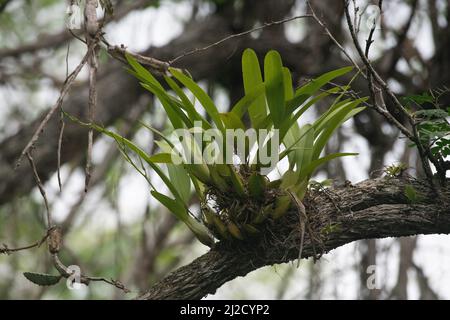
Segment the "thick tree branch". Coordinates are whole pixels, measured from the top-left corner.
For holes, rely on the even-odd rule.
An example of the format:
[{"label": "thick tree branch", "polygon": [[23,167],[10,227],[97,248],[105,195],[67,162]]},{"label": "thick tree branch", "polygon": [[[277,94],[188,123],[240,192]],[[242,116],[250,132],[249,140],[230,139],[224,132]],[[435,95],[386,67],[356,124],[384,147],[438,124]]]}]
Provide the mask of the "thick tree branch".
[{"label": "thick tree branch", "polygon": [[[315,233],[320,235],[322,251],[327,252],[348,243],[362,239],[406,236],[420,234],[450,233],[450,189],[443,190],[447,203],[438,203],[425,182],[403,178],[382,178],[365,181],[353,186],[345,186],[332,190],[331,194],[320,192],[309,195],[306,202],[307,212]],[[188,265],[178,269],[156,284],[138,299],[200,299],[209,294],[213,294],[223,284],[239,276],[244,276],[248,273],[263,266],[292,261],[298,258],[299,232],[298,217],[294,211],[268,229],[260,241],[245,245],[241,242],[233,244],[220,244]],[[411,204],[404,191],[407,185],[413,186],[421,202]],[[313,256],[313,248],[310,238],[306,234],[302,258]],[[336,201],[330,202],[330,194]]]}]

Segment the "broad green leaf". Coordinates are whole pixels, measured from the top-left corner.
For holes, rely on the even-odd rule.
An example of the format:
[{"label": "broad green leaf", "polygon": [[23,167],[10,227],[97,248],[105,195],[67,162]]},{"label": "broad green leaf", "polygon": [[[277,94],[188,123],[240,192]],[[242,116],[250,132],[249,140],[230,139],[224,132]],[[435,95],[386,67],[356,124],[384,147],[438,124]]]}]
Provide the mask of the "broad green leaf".
[{"label": "broad green leaf", "polygon": [[[362,98],[351,101],[353,100],[348,99],[344,100],[345,101],[340,102],[331,108],[324,114],[318,119],[314,123],[315,134],[316,138],[324,130],[330,127],[330,123],[332,123],[338,115],[342,116],[342,113],[344,113],[343,120],[341,123],[348,119],[348,115],[352,109],[353,109],[362,102],[367,100],[367,98]],[[357,108],[359,113],[365,107],[361,107]],[[341,111],[343,110],[347,110],[347,112]]]},{"label": "broad green leaf", "polygon": [[316,137],[321,133],[324,128],[326,128],[328,122],[332,120],[334,116],[338,113],[340,109],[347,106],[351,103],[351,99],[346,99],[342,101],[341,101],[333,106],[331,107],[314,122],[314,126],[316,134]]},{"label": "broad green leaf", "polygon": [[169,146],[173,148],[174,146],[172,142],[165,136],[167,135],[163,133],[155,128],[151,127],[153,126],[148,125],[141,121],[138,122],[147,129],[151,131],[155,134],[162,138]]},{"label": "broad green leaf", "polygon": [[235,113],[231,112],[226,112],[228,113],[220,113],[220,116],[224,125],[226,129],[241,129],[245,130],[245,127],[242,121],[241,120]]},{"label": "broad green leaf", "polygon": [[[320,76],[312,80],[308,83],[296,90],[294,97],[296,100],[297,105],[301,104],[314,94],[325,85],[334,79],[347,73],[351,71],[354,67],[346,67],[331,71]],[[292,110],[288,110],[289,113]]]},{"label": "broad green leaf", "polygon": [[185,109],[183,104],[174,97],[165,92],[165,91],[161,84],[144,68],[140,64],[136,63],[135,67],[139,66],[142,67],[138,69],[140,73],[134,70],[128,70],[130,73],[141,81],[141,86],[155,95],[160,101],[166,111],[168,115],[169,119],[175,128],[181,128],[183,121],[188,127],[192,127],[192,123],[190,119],[183,113],[181,109]]},{"label": "broad green leaf", "polygon": [[287,117],[283,122],[280,129],[280,138],[282,139],[289,129],[294,126],[297,121],[308,109],[314,105],[319,101],[328,96],[329,94],[339,90],[330,90],[327,92],[322,93],[315,97],[307,101],[302,108],[295,113],[292,117]]},{"label": "broad green leaf", "polygon": [[144,67],[138,62],[137,62],[135,58],[128,54],[124,54],[128,62],[135,72],[135,75],[143,82],[147,84],[151,84],[157,87],[161,90],[165,90],[164,89],[157,79]]},{"label": "broad green leaf", "polygon": [[219,115],[219,112],[213,101],[203,89],[191,79],[182,73],[175,69],[171,68],[169,70],[175,78],[179,81],[193,93],[199,101],[216,125],[219,130],[223,132],[225,129]]},{"label": "broad green leaf", "polygon": [[282,180],[280,187],[281,189],[286,190],[290,189],[297,184],[299,177],[297,172],[293,170],[289,170],[285,172],[281,180]]},{"label": "broad green leaf", "polygon": [[[315,141],[314,148],[313,159],[317,159],[322,151],[324,147],[331,137],[331,136],[338,126],[339,127],[348,117],[348,116],[352,111],[360,102],[355,100],[354,102],[350,102],[345,106],[338,110],[338,111],[327,123],[324,129],[317,138],[316,143]],[[356,109],[356,113],[362,111],[364,108]]]},{"label": "broad green leaf", "polygon": [[[341,89],[336,87],[328,90],[314,97],[312,95],[306,99],[299,99],[295,97],[291,99],[286,102],[286,108],[288,113],[293,113],[296,109],[304,104],[310,97],[311,99],[309,100],[314,100],[314,102],[312,103],[308,102],[307,105],[311,105],[331,94],[335,94],[341,90]],[[303,112],[296,112],[302,114],[306,111],[305,107],[302,107]],[[297,118],[299,117],[298,115]]]},{"label": "broad green leaf", "polygon": [[175,107],[170,98],[165,91],[160,89],[156,86],[150,83],[142,83],[142,86],[157,96],[165,110],[167,114],[170,121],[175,129],[183,128],[183,123],[185,123],[187,127],[192,127],[193,124],[179,108]]},{"label": "broad green leaf", "polygon": [[159,153],[149,157],[149,160],[153,162],[154,163],[172,163],[172,155],[169,153]]},{"label": "broad green leaf", "polygon": [[151,193],[154,197],[172,212],[179,219],[184,222],[202,243],[206,245],[211,247],[213,245],[214,241],[208,232],[205,226],[190,216],[186,208],[176,200],[170,198],[163,194],[153,190]]},{"label": "broad green leaf", "polygon": [[304,139],[303,137],[300,141],[300,148],[302,148],[305,150],[300,154],[298,155],[297,160],[297,170],[301,171],[302,168],[308,166],[312,160],[313,155],[314,135],[314,128],[309,124],[305,124],[301,129],[301,135],[305,134]]},{"label": "broad green leaf", "polygon": [[318,167],[331,160],[339,157],[350,156],[358,155],[358,153],[336,153],[328,155],[327,155],[321,158],[314,160],[301,170],[299,179],[300,181],[306,178],[307,179],[316,171]]},{"label": "broad green leaf", "polygon": [[185,206],[182,202],[178,201],[175,200],[161,193],[154,190],[152,190],[151,193],[155,199],[156,199],[173,213],[179,219],[184,222],[188,220],[189,218],[189,214]]},{"label": "broad green leaf", "polygon": [[[250,49],[246,49],[243,54],[242,59],[242,69],[244,89],[246,96],[250,94],[263,85],[263,81],[260,67],[258,59],[256,53]],[[265,93],[256,96],[256,97],[249,106],[248,110],[251,122],[253,128],[258,129],[260,128],[260,124],[263,118],[265,118],[267,114],[267,110],[265,98]]]},{"label": "broad green leaf", "polygon": [[[289,168],[292,170],[297,162],[296,160],[299,155],[303,152],[302,148],[299,147],[299,142],[300,144],[302,134],[301,134],[299,125],[295,122],[289,127],[287,132],[282,138],[283,143],[287,150],[288,149],[293,149],[291,150],[293,151],[288,153],[289,164]],[[282,130],[281,128],[280,131]]]},{"label": "broad green leaf", "polygon": [[250,177],[248,181],[248,187],[250,196],[254,199],[258,200],[263,199],[266,185],[266,181],[264,177],[257,173],[253,173]]},{"label": "broad green leaf", "polygon": [[413,186],[411,185],[406,185],[405,188],[404,193],[405,195],[408,199],[411,204],[417,203],[419,201],[419,197],[417,192]]},{"label": "broad green leaf", "polygon": [[72,119],[76,119],[77,122],[83,125],[88,126],[94,129],[115,139],[119,145],[123,145],[127,147],[134,152],[152,168],[164,182],[171,192],[177,199],[181,199],[181,197],[177,190],[173,185],[170,180],[158,166],[157,164],[152,161],[150,156],[138,146],[129,140],[122,136],[99,126],[94,124],[87,124],[80,122],[77,118],[72,117]]},{"label": "broad green leaf", "polygon": [[272,50],[266,54],[264,64],[264,79],[266,86],[266,98],[271,117],[275,128],[279,128],[285,116],[285,92],[283,80],[283,68],[281,58],[278,52]]},{"label": "broad green leaf", "polygon": [[[240,118],[242,118],[252,104],[258,103],[257,99],[258,100],[262,98],[261,97],[265,99],[265,87],[263,83],[254,87],[252,91],[248,93],[235,104],[231,111],[231,112],[235,114]],[[255,129],[260,127],[252,125]],[[265,101],[264,99],[264,103],[265,105]]]},{"label": "broad green leaf", "polygon": [[210,184],[212,183],[210,174],[208,166],[206,164],[202,163],[203,164],[185,164],[184,166],[186,170],[187,170],[189,174],[195,177],[201,182],[204,184]]},{"label": "broad green leaf", "polygon": [[290,71],[287,67],[283,67],[283,76],[284,88],[284,92],[285,100],[287,101],[293,99],[294,95],[294,93],[292,81],[292,76]]},{"label": "broad green leaf", "polygon": [[291,153],[296,150],[301,150],[301,148],[297,147],[296,146],[296,145],[309,131],[315,129],[312,127],[298,137],[293,143],[289,143],[291,146],[282,151],[279,156],[279,160],[280,162],[283,158]]},{"label": "broad green leaf", "polygon": [[197,121],[201,121],[206,130],[207,129],[211,128],[210,124],[196,111],[195,107],[183,91],[178,85],[171,77],[166,76],[164,77],[166,81],[171,88],[179,97],[181,99],[182,105],[187,112],[189,117],[192,122]]},{"label": "broad green leaf", "polygon": [[191,196],[191,183],[190,178],[186,170],[182,165],[178,165],[168,164],[167,166],[169,177],[174,186],[178,191],[182,200],[183,200],[185,206],[188,206]]},{"label": "broad green leaf", "polygon": [[56,275],[43,274],[37,273],[27,272],[22,273],[25,277],[27,279],[33,283],[40,286],[52,286],[57,284],[60,280],[62,278],[61,275],[56,276]]}]

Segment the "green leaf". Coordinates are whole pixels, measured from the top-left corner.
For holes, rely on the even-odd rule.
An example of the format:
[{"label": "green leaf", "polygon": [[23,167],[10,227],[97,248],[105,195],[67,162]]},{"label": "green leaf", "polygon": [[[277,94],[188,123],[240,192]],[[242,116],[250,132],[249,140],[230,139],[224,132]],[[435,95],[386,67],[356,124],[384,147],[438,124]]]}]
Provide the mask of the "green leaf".
[{"label": "green leaf", "polygon": [[433,97],[427,92],[424,93],[419,95],[411,95],[401,98],[406,102],[412,102],[417,104],[420,105],[427,103],[433,103],[434,101]]},{"label": "green leaf", "polygon": [[358,153],[334,153],[325,156],[319,159],[314,160],[307,165],[307,166],[302,168],[300,175],[300,180],[302,180],[311,176],[318,167],[331,160],[339,157],[350,156],[358,155]]},{"label": "green leaf", "polygon": [[314,145],[313,159],[317,159],[322,151],[324,147],[331,137],[334,131],[344,122],[349,118],[353,116],[363,110],[364,110],[364,107],[354,108],[361,102],[356,100],[357,101],[349,102],[346,104],[335,113],[330,114],[328,118],[317,128],[315,126],[316,134],[318,130],[320,133]]},{"label": "green leaf", "polygon": [[412,185],[406,185],[405,188],[404,193],[405,195],[408,199],[411,204],[413,204],[418,202],[422,199],[421,198],[415,189]]},{"label": "green leaf", "polygon": [[264,78],[266,86],[266,94],[267,102],[271,117],[275,128],[279,128],[285,116],[285,95],[283,69],[281,58],[278,52],[271,50],[266,54],[264,64]]},{"label": "green leaf", "polygon": [[72,119],[76,119],[77,122],[83,125],[88,126],[94,129],[115,139],[119,146],[125,146],[134,152],[152,168],[164,182],[171,192],[177,199],[181,199],[181,197],[177,190],[171,182],[170,180],[158,166],[154,163],[149,155],[138,146],[129,140],[122,136],[99,126],[94,124],[86,124],[82,122],[75,118],[70,116]]},{"label": "green leaf", "polygon": [[296,162],[297,157],[303,152],[302,148],[298,145],[303,137],[299,127],[298,123],[294,122],[289,128],[287,132],[283,137],[283,143],[287,150],[291,150],[293,151],[288,153],[289,165],[289,169],[294,169]]},{"label": "green leaf", "polygon": [[303,105],[303,107],[296,113],[292,119],[296,120],[313,105],[322,99],[326,97],[331,94],[335,94],[341,90],[338,88],[333,88],[331,89],[326,91],[314,97],[311,96],[311,99],[305,104],[304,104],[308,99],[304,100],[302,99],[300,104],[300,100],[294,97],[286,102],[286,107],[289,113],[291,113],[300,106]]},{"label": "green leaf", "polygon": [[191,183],[190,178],[186,170],[183,166],[179,165],[168,164],[167,166],[169,177],[174,186],[178,191],[182,200],[183,200],[185,206],[188,206],[191,196]]},{"label": "green leaf", "polygon": [[168,95],[164,90],[159,88],[151,83],[142,83],[143,87],[151,92],[156,96],[157,96],[166,112],[169,119],[175,129],[183,128],[183,123],[185,123],[187,127],[192,127],[193,125],[189,118],[187,118],[183,111],[178,108],[172,103],[171,99]]},{"label": "green leaf", "polygon": [[[155,134],[161,137],[167,144],[168,145],[173,149],[174,147],[173,143],[166,137],[166,135],[155,128],[152,127],[148,125],[141,121],[138,122],[147,129],[151,131]],[[167,149],[163,151],[166,152],[167,152]],[[158,143],[158,141],[154,141],[157,143]]]},{"label": "green leaf", "polygon": [[161,90],[165,90],[164,89],[157,79],[144,67],[132,56],[126,52],[125,56],[128,62],[133,69],[134,71],[134,75],[143,82],[149,84],[151,84],[157,87]]},{"label": "green leaf", "polygon": [[202,243],[210,247],[214,244],[214,239],[210,236],[206,227],[189,215],[189,214],[186,208],[176,200],[170,198],[163,194],[153,190],[151,193],[154,197],[172,212],[179,219],[184,222]]},{"label": "green leaf", "polygon": [[176,94],[178,95],[182,102],[182,105],[187,112],[189,117],[192,122],[197,121],[201,121],[205,129],[207,129],[211,128],[211,126],[196,110],[194,105],[186,95],[183,91],[173,79],[167,76],[164,77],[167,83]]},{"label": "green leaf", "polygon": [[245,130],[245,127],[242,121],[241,120],[235,113],[231,112],[226,112],[228,113],[220,113],[220,116],[224,125],[226,129],[241,129]]},{"label": "green leaf", "polygon": [[297,184],[299,177],[298,178],[298,173],[293,170],[289,170],[285,172],[281,180],[282,180],[280,187],[282,189],[287,190],[291,188]]},{"label": "green leaf", "polygon": [[290,142],[286,144],[291,146],[282,151],[279,156],[279,161],[280,161],[286,156],[290,154],[294,151],[297,150],[301,150],[301,148],[297,147],[296,146],[299,141],[307,134],[308,134],[309,130],[313,130],[315,128],[313,127],[312,127],[307,130],[307,131],[303,133],[292,143]]},{"label": "green leaf", "polygon": [[426,110],[420,110],[416,112],[415,111],[415,116],[431,119],[445,119],[448,117],[448,113],[444,110],[440,109],[428,109]]},{"label": "green leaf", "polygon": [[35,273],[29,272],[25,272],[23,273],[24,277],[33,283],[40,286],[51,286],[55,285],[59,282],[62,277],[61,275],[56,276],[54,275]]},{"label": "green leaf", "polygon": [[153,162],[154,163],[172,163],[172,155],[169,153],[160,153],[150,156],[149,160]]},{"label": "green leaf", "polygon": [[283,72],[284,92],[285,100],[289,100],[293,99],[294,95],[293,85],[292,80],[292,76],[290,71],[287,67],[283,67]]},{"label": "green leaf", "polygon": [[263,199],[266,186],[266,181],[264,177],[257,173],[253,173],[250,177],[248,181],[248,187],[250,196],[254,199],[259,200]]},{"label": "green leaf", "polygon": [[[308,83],[296,90],[294,97],[296,100],[297,105],[301,104],[305,101],[324,86],[334,79],[347,73],[351,71],[354,67],[345,67],[335,70],[331,71],[322,75],[317,78],[312,80]],[[292,110],[288,110],[289,113]]]},{"label": "green leaf", "polygon": [[193,93],[199,101],[216,125],[219,130],[223,132],[226,131],[220,117],[219,112],[217,108],[212,100],[202,88],[191,79],[182,73],[175,69],[169,67],[169,70],[175,78],[179,81]]},{"label": "green leaf", "polygon": [[185,222],[189,219],[189,215],[187,210],[183,203],[182,203],[163,194],[152,189],[151,193],[155,199],[156,199],[173,213],[180,220],[184,222]]},{"label": "green leaf", "polygon": [[[254,87],[254,89],[248,93],[242,98],[238,101],[232,109],[231,112],[235,114],[240,118],[242,118],[252,104],[258,103],[257,100],[261,99],[261,97],[265,99],[265,86],[263,83]],[[253,124],[254,129],[255,128],[259,128],[260,124],[259,122],[257,127]],[[265,101],[264,99],[264,103],[265,105]]]},{"label": "green leaf", "polygon": [[[263,87],[263,81],[260,67],[258,59],[256,53],[250,49],[246,49],[243,54],[242,59],[242,69],[244,89],[246,96],[256,91],[257,88]],[[265,94],[258,94],[251,102],[248,108],[248,110],[251,122],[253,128],[258,129],[260,128],[261,121],[266,117],[267,113],[266,107]]]},{"label": "green leaf", "polygon": [[303,167],[307,167],[311,163],[313,155],[314,137],[314,129],[311,124],[307,124],[302,127],[300,131],[301,135],[306,134],[300,141],[300,148],[303,148],[303,152],[297,156],[297,169],[300,173]]},{"label": "green leaf", "polygon": [[344,100],[339,102],[332,106],[314,122],[314,126],[316,134],[316,137],[327,127],[327,123],[332,120],[339,111],[342,108],[347,106],[353,101],[350,99],[346,99]]},{"label": "green leaf", "polygon": [[[310,107],[314,105],[319,101],[326,97],[331,93],[333,93],[337,91],[338,90],[330,90],[327,92],[322,93],[315,97],[307,101],[302,108],[295,113],[292,117],[288,117],[284,120],[282,125],[280,129],[280,138],[282,139],[290,128],[294,126],[297,121]],[[288,100],[287,105],[289,105],[289,101]]]}]

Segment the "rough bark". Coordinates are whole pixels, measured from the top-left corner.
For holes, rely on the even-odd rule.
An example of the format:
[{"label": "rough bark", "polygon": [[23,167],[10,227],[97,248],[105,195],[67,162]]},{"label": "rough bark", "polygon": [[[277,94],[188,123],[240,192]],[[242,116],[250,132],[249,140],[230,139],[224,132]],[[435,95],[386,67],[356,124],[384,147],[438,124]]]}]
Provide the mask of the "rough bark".
[{"label": "rough bark", "polygon": [[[449,188],[443,190],[445,197],[444,203],[438,202],[425,183],[407,178],[380,178],[365,181],[353,186],[343,186],[326,193],[322,192],[313,193],[306,198],[305,203],[314,235],[320,235],[320,241],[315,241],[316,253],[324,253],[356,240],[389,237],[397,237],[422,234],[450,233],[450,223]],[[266,230],[261,238],[250,243],[220,244],[188,265],[181,267],[153,286],[150,290],[138,297],[140,299],[200,299],[209,294],[213,294],[223,284],[239,276],[244,276],[248,273],[263,266],[292,261],[298,258],[299,230],[297,212],[291,211],[281,220],[276,222]],[[412,204],[403,193],[406,185],[413,185],[422,201]],[[306,236],[302,258],[307,258],[314,255],[314,248],[310,238]]]}]

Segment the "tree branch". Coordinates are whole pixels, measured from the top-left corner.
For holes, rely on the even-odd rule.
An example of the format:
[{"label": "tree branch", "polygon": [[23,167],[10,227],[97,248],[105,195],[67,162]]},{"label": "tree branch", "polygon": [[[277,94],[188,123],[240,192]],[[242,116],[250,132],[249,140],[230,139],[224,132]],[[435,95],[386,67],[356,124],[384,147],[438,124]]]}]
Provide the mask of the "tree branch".
[{"label": "tree branch", "polygon": [[[450,233],[450,203],[438,203],[426,182],[403,178],[380,178],[365,181],[353,186],[343,186],[330,191],[338,201],[337,206],[323,193],[310,194],[305,200],[306,210],[314,232],[320,235],[323,252],[327,252],[348,243],[363,239],[406,236],[418,234]],[[200,299],[209,294],[213,294],[223,284],[239,276],[244,276],[248,273],[263,266],[292,261],[298,258],[300,235],[297,214],[294,210],[285,217],[283,221],[278,221],[266,230],[260,240],[251,243],[219,244],[204,255],[173,272],[152,287],[137,299]],[[417,203],[411,204],[404,192],[406,185],[412,185],[421,200]],[[307,258],[313,255],[313,247],[310,239],[306,233],[302,258]],[[446,199],[450,199],[450,191],[448,187],[443,192]]]}]

